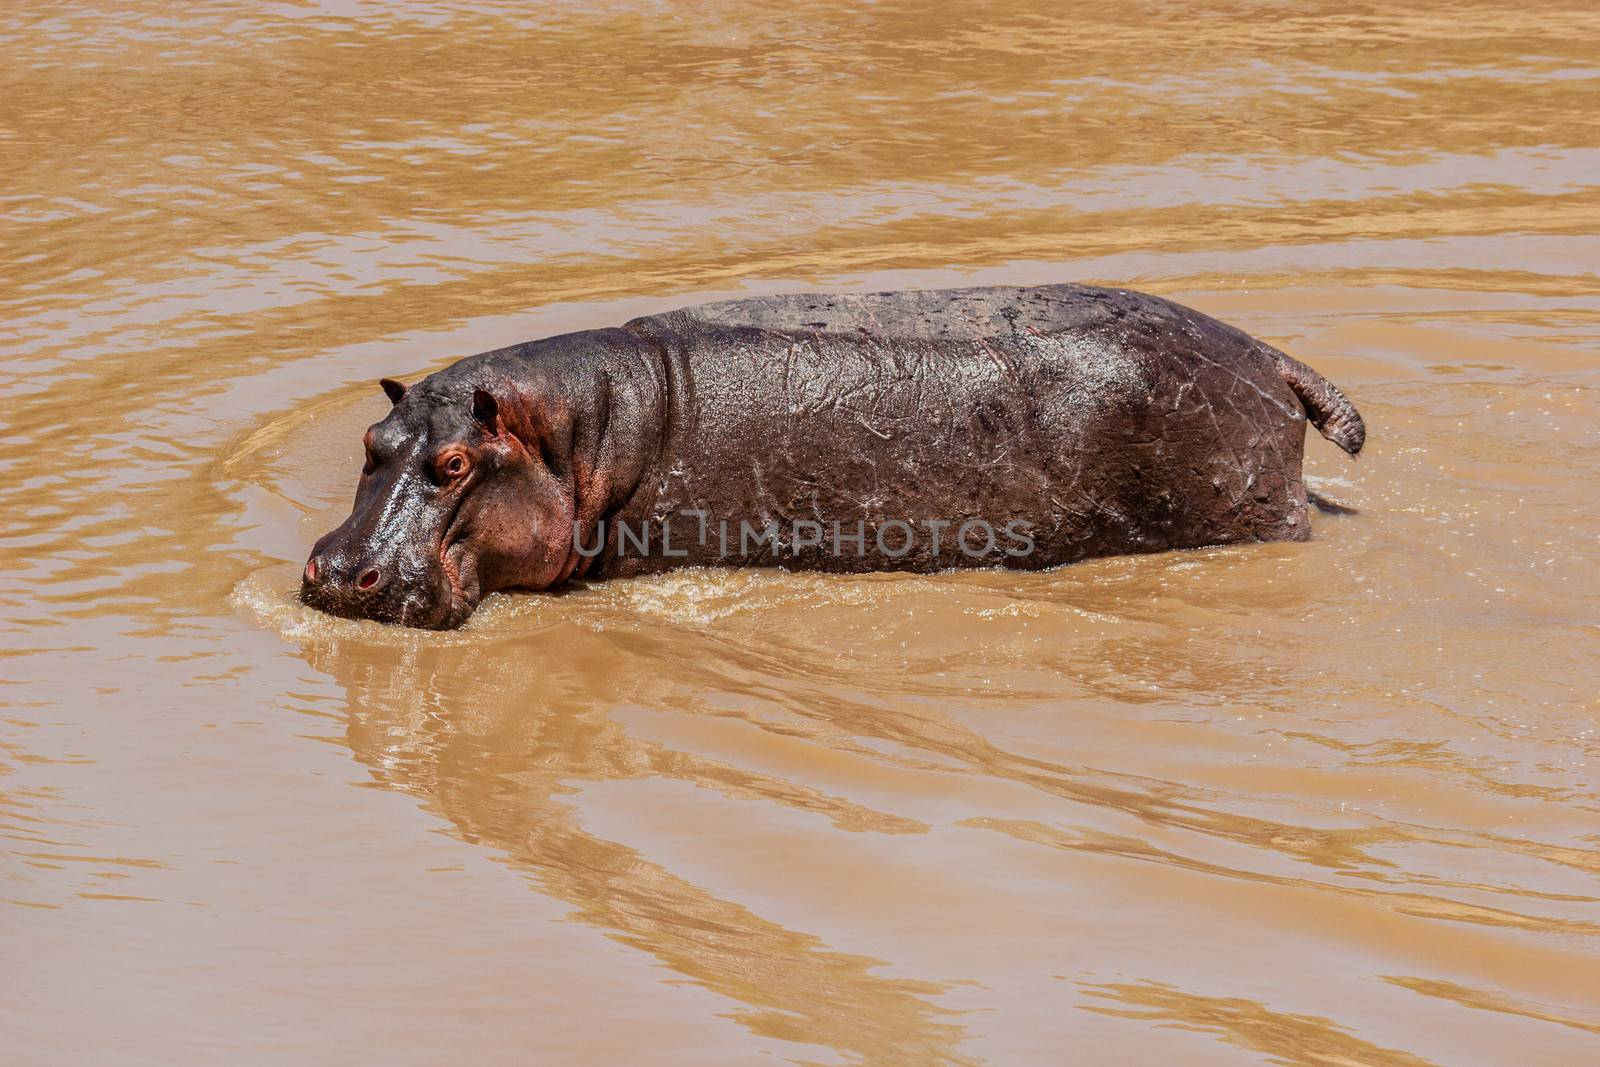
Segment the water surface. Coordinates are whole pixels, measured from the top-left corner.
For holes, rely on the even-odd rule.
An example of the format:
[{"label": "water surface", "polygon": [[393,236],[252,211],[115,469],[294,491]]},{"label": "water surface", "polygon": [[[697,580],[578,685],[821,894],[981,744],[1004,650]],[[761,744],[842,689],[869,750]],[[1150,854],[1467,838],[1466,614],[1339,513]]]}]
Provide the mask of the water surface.
[{"label": "water surface", "polygon": [[[97,1063],[1004,1064],[1057,1063],[1565,1065],[1594,1061],[1600,1040],[1600,499],[1600,12],[1592,3],[1282,4],[344,4],[11,4],[0,17],[0,667],[0,1038],[15,1064]],[[1359,515],[1315,516],[1316,540],[1101,561],[1047,573],[853,577],[694,571],[543,596],[494,597],[459,634],[404,632],[307,613],[292,597],[308,545],[348,508],[362,429],[386,408],[376,377],[413,376],[498,345],[735,294],[1067,280],[1111,282],[1178,298],[1287,349],[1347,389],[1372,431],[1359,462],[1313,439],[1308,475]]]}]

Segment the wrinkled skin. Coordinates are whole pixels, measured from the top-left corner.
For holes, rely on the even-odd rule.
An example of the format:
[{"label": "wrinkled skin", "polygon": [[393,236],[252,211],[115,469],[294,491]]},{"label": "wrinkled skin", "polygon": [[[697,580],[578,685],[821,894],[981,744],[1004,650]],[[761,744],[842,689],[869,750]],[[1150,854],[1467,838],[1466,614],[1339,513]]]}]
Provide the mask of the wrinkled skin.
[{"label": "wrinkled skin", "polygon": [[[382,382],[395,406],[366,436],[368,458],[349,519],[314,545],[302,582],[302,600],[332,613],[431,628],[458,627],[492,590],[546,590],[573,579],[639,575],[685,565],[770,565],[841,572],[987,566],[1038,568],[1098,556],[1247,541],[1309,538],[1301,461],[1306,421],[1353,455],[1366,434],[1354,406],[1312,369],[1231,327],[1168,301],[1123,290],[1061,285],[838,296],[798,295],[713,304],[471,356],[411,386]],[[932,521],[1026,531],[1029,552],[1007,538],[977,554],[890,532],[896,522]],[[740,543],[739,524],[779,527],[777,543]],[[845,541],[801,535],[796,524],[841,525]],[[646,549],[623,533],[654,530]],[[731,544],[716,535],[719,521],[735,531]]]}]

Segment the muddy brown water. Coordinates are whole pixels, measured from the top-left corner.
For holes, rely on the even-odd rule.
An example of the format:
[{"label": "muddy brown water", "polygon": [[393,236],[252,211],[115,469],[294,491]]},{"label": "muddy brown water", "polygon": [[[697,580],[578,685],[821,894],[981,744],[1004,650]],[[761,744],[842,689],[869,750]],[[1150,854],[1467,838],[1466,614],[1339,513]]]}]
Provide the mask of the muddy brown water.
[{"label": "muddy brown water", "polygon": [[[1600,433],[1600,9],[1591,3],[1225,4],[341,4],[9,4],[0,19],[0,848],[0,1039],[7,1064],[393,1063],[704,1064],[1580,1064],[1600,1059]],[[731,294],[1064,280],[1107,281],[1176,297],[1284,347],[1346,388],[1372,428],[1358,463],[1313,439],[1308,476],[1359,515],[1315,517],[1315,541],[1100,561],[1047,573],[858,577],[692,571],[544,596],[494,597],[461,633],[421,634],[319,617],[292,599],[308,544],[346,509],[380,374],[412,376],[487,347]]]}]

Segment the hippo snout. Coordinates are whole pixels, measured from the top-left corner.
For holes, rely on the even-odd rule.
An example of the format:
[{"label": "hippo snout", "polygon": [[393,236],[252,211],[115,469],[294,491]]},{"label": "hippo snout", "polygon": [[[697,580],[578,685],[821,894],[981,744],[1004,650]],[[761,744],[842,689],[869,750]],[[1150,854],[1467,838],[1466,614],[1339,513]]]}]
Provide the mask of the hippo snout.
[{"label": "hippo snout", "polygon": [[301,600],[323,610],[346,616],[368,616],[381,599],[388,584],[389,570],[372,561],[353,558],[339,552],[322,552],[313,554],[306,564],[302,575]]},{"label": "hippo snout", "polygon": [[[341,617],[356,619],[366,618],[388,623],[427,627],[435,625],[434,616],[442,614],[433,585],[424,575],[412,576],[421,580],[408,581],[395,562],[324,551],[314,553],[304,567],[299,599],[307,605]],[[443,608],[448,611],[447,596]]]},{"label": "hippo snout", "polygon": [[351,566],[336,558],[314,555],[307,563],[303,576],[304,585],[321,588],[351,586],[365,594],[376,594],[386,582],[387,574],[384,568],[375,564]]}]

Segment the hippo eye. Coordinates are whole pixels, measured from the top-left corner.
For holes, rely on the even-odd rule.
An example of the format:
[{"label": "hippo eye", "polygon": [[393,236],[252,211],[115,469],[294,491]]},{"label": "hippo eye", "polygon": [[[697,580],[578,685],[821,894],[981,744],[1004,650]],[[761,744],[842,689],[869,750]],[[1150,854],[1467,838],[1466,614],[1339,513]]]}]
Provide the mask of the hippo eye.
[{"label": "hippo eye", "polygon": [[458,454],[450,458],[447,462],[445,468],[446,473],[451,476],[458,476],[466,470],[467,463],[464,457]]}]

